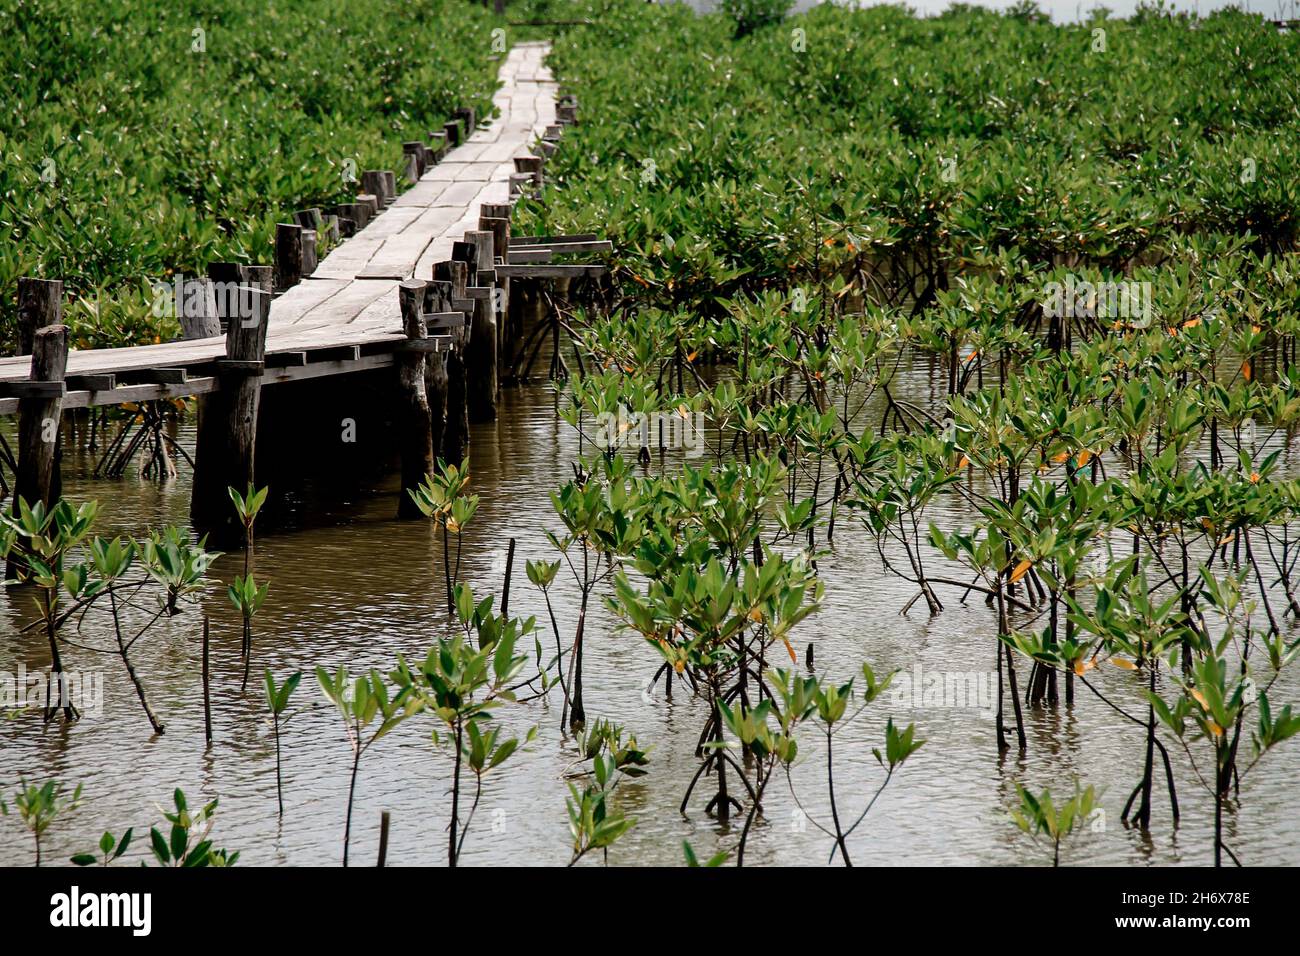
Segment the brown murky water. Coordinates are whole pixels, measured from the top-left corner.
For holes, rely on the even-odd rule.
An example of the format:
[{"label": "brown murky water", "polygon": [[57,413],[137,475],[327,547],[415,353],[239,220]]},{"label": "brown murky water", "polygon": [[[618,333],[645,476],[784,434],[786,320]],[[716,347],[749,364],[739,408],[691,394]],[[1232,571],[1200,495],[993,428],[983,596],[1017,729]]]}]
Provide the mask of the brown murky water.
[{"label": "brown murky water", "polygon": [[[147,832],[178,785],[196,802],[220,797],[216,844],[241,851],[247,864],[338,864],[351,756],[338,718],[309,675],[316,665],[389,668],[399,651],[419,656],[448,623],[441,588],[441,545],[429,524],[394,521],[397,482],[392,477],[329,502],[305,505],[298,530],[260,538],[258,576],[271,579],[271,595],[256,622],[254,670],[306,674],[283,732],[286,816],[277,820],[274,744],[258,684],[239,694],[239,625],[223,592],[240,565],[236,555],[219,560],[204,606],[213,618],[215,746],[204,750],[198,613],[192,610],[158,627],[137,647],[136,662],[168,730],[155,738],[116,659],[69,649],[67,667],[105,673],[103,713],[67,727],[30,711],[0,721],[0,784],[9,792],[20,775],[84,784],[84,804],[50,831],[45,842],[49,862],[90,849],[104,830]],[[836,766],[841,812],[854,818],[883,777],[869,750],[882,740],[885,718],[915,722],[927,743],[900,773],[850,843],[857,864],[1004,864],[1045,862],[1051,855],[1020,834],[1006,816],[1016,781],[1067,792],[1076,776],[1104,788],[1104,815],[1063,854],[1067,864],[1210,863],[1213,805],[1175,754],[1184,824],[1174,832],[1162,801],[1149,838],[1120,824],[1121,809],[1140,773],[1142,732],[1083,690],[1073,711],[1027,711],[1028,752],[998,759],[991,707],[946,708],[883,700],[838,739]],[[598,606],[590,623],[585,675],[587,715],[619,722],[653,747],[648,776],[620,785],[619,804],[638,824],[609,855],[610,864],[681,864],[684,839],[702,855],[733,847],[740,827],[720,825],[703,814],[701,799],[683,817],[677,805],[697,765],[693,753],[704,709],[678,685],[673,700],[644,690],[660,661],[639,638],[616,632],[609,612]],[[913,596],[910,586],[886,574],[869,536],[842,517],[833,554],[819,563],[826,585],[825,609],[801,626],[800,644],[815,643],[818,669],[847,678],[867,658],[879,669],[990,674],[995,664],[992,613],[977,599],[964,607],[948,589],[943,614],[930,620],[919,604],[906,619],[897,612]],[[499,423],[473,431],[472,466],[480,507],[467,538],[461,572],[479,594],[500,590],[507,539],[519,540],[510,610],[545,620],[545,605],[522,573],[524,559],[551,556],[543,531],[558,528],[548,496],[570,473],[578,436],[556,416],[553,392],[538,384],[504,392]],[[550,699],[498,711],[512,729],[540,725],[539,738],[490,779],[462,859],[466,865],[563,864],[569,859],[565,776],[577,757],[572,740],[560,730],[559,688]],[[418,717],[378,743],[362,760],[354,821],[352,861],[374,861],[382,810],[392,811],[389,863],[444,865],[451,760],[430,744],[431,720]],[[1243,786],[1243,806],[1227,818],[1227,842],[1246,864],[1300,864],[1300,831],[1287,799],[1300,773],[1300,746],[1269,756]],[[187,520],[189,473],[164,486],[142,480],[91,481],[69,461],[66,494],[102,501],[101,533],[131,532]],[[767,816],[750,839],[749,863],[795,865],[825,863],[832,842],[799,815],[783,780],[772,781]],[[31,616],[26,595],[0,595],[0,672],[49,666],[41,638],[17,633]],[[819,819],[828,817],[821,749],[810,735],[794,778],[805,806]],[[31,839],[11,816],[0,820],[0,864],[27,864]],[[1138,676],[1110,668],[1100,679],[1115,701],[1140,708]],[[905,372],[905,390],[922,399],[943,383],[920,364]],[[959,499],[942,499],[929,514],[942,525],[971,524]],[[561,583],[556,606],[562,633],[573,634],[576,594]],[[1278,702],[1300,699],[1292,676],[1276,692]]]}]

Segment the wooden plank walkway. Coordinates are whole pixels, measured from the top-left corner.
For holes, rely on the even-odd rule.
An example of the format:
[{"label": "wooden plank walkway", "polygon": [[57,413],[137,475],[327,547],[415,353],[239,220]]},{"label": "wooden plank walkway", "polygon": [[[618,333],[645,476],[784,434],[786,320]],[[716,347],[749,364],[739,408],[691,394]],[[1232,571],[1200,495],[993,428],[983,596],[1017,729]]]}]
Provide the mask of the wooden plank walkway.
[{"label": "wooden plank walkway", "polygon": [[[556,119],[556,85],[544,61],[550,44],[543,41],[515,44],[499,70],[500,87],[492,100],[499,114],[450,151],[368,225],[335,248],[308,277],[273,300],[268,326],[266,383],[391,365],[397,344],[405,342],[397,287],[404,278],[432,278],[433,263],[451,258],[452,244],[478,225],[480,203],[508,203],[515,157],[523,157]],[[69,351],[66,377],[205,367],[226,357],[226,337],[222,336],[127,348]],[[196,376],[182,382],[143,384],[102,393],[69,389],[63,398],[63,409],[205,393],[218,386],[212,376]],[[30,356],[0,358],[0,386],[28,381],[32,366]],[[307,365],[276,363],[275,356],[306,351]],[[0,397],[0,414],[15,414],[20,400],[15,397]],[[348,346],[365,347],[366,355],[338,357]]]}]

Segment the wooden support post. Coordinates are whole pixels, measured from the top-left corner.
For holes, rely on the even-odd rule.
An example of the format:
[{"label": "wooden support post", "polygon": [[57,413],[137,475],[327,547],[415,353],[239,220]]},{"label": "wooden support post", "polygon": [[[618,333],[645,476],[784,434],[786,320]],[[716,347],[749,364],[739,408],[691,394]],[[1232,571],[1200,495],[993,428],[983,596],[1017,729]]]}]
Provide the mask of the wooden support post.
[{"label": "wooden support post", "polygon": [[[447,462],[459,464],[466,456],[469,440],[467,398],[467,375],[464,356],[466,330],[460,330],[458,346],[448,353],[446,363],[447,379],[446,422],[443,435],[442,456]],[[467,264],[462,261],[451,260],[436,263],[434,267],[434,279],[448,284],[452,301],[463,299],[466,294]]]},{"label": "wooden support post", "polygon": [[226,331],[231,317],[246,321],[253,317],[255,308],[251,295],[251,289],[271,294],[273,290],[274,269],[270,266],[250,265],[235,263],[208,263],[208,277],[213,285],[216,309],[222,331]]},{"label": "wooden support post", "polygon": [[213,337],[221,335],[221,321],[213,281],[204,278],[185,279],[185,291],[178,315],[184,341]]},{"label": "wooden support post", "polygon": [[385,200],[386,190],[384,172],[380,170],[367,170],[362,173],[361,183],[363,194],[373,195],[377,200],[378,208],[382,210],[387,204]]},{"label": "wooden support post", "polygon": [[383,204],[385,207],[392,204],[397,196],[395,172],[386,169],[383,173]]},{"label": "wooden support post", "polygon": [[[425,147],[421,141],[409,141],[403,143],[403,150],[405,161],[405,171],[408,182],[412,183],[417,182],[426,170]],[[412,169],[412,161],[415,165]]]},{"label": "wooden support post", "polygon": [[30,505],[40,501],[48,508],[54,505],[61,493],[58,454],[59,433],[68,351],[68,328],[60,323],[36,329],[32,342],[31,382],[43,384],[32,387],[33,394],[19,399],[18,464],[14,494]]},{"label": "wooden support post", "polygon": [[476,114],[473,107],[461,107],[453,110],[452,119],[459,119],[463,125],[463,132],[466,139],[476,130]]},{"label": "wooden support post", "polygon": [[317,207],[313,207],[308,209],[297,211],[294,215],[294,222],[305,230],[310,230],[319,232],[325,225],[321,209]]},{"label": "wooden support post", "polygon": [[[447,357],[446,353],[430,353],[425,356],[425,389],[430,410],[431,432],[431,445],[435,456],[444,456],[443,440],[446,429],[448,380]],[[434,280],[427,284],[425,289],[424,312],[431,313],[451,311],[451,282]],[[459,330],[455,333],[459,341],[460,334]],[[459,464],[460,458],[453,463]]]},{"label": "wooden support post", "polygon": [[349,204],[340,204],[335,207],[336,213],[336,221],[338,225],[340,238],[351,238],[361,227],[360,223],[363,215],[360,205],[355,203]]},{"label": "wooden support post", "polygon": [[539,187],[543,185],[543,175],[542,171],[543,163],[542,157],[531,155],[513,158],[517,173],[526,173],[531,175],[533,183]]},{"label": "wooden support post", "polygon": [[364,228],[376,217],[383,207],[379,195],[366,192],[357,195],[357,205],[361,214],[358,224],[359,228]]},{"label": "wooden support post", "polygon": [[[493,300],[497,337],[497,366],[499,379],[507,373],[514,349],[516,337],[514,327],[510,320],[510,301],[511,281],[509,277],[499,277],[496,281],[497,293]],[[485,204],[480,207],[479,230],[491,231],[494,263],[503,264],[509,262],[510,218],[511,206],[507,204]]]},{"label": "wooden support post", "polygon": [[275,250],[275,288],[282,293],[300,282],[303,275],[303,227],[296,224],[278,223],[276,227]]},{"label": "wooden support post", "polygon": [[475,278],[476,288],[470,293],[474,303],[469,341],[464,351],[468,390],[468,413],[471,423],[495,422],[497,415],[496,405],[498,390],[497,348],[498,344],[493,298],[495,290],[491,284],[493,262],[492,233],[485,231],[467,231],[465,243],[453,245],[470,246],[473,259],[469,264],[469,274]]},{"label": "wooden support post", "polygon": [[271,295],[261,288],[249,288],[245,293],[252,306],[250,317],[231,317],[227,324],[225,360],[218,362],[219,390],[200,396],[194,474],[190,515],[193,528],[200,534],[208,535],[207,547],[212,550],[229,551],[244,547],[244,534],[226,489],[233,487],[243,493],[255,479],[254,452]]},{"label": "wooden support post", "polygon": [[429,147],[432,157],[431,165],[435,164],[440,161],[448,149],[447,136],[446,130],[429,131],[428,140]]},{"label": "wooden support post", "polygon": [[454,120],[444,123],[444,131],[446,143],[449,148],[453,148],[462,142],[461,128],[461,124]]},{"label": "wooden support post", "polygon": [[[414,350],[397,354],[399,399],[398,436],[401,458],[401,486],[398,510],[398,519],[413,519],[423,517],[421,512],[409,493],[421,485],[434,468],[434,452],[432,442],[432,416],[425,386],[425,355]],[[406,280],[399,285],[399,299],[404,331],[409,341],[424,340],[426,336],[423,319],[426,283],[420,280]]]},{"label": "wooden support post", "polygon": [[315,272],[319,264],[317,247],[318,235],[317,231],[304,228],[301,235],[302,249],[302,277],[309,276]]},{"label": "wooden support post", "polygon": [[60,324],[62,320],[62,307],[63,284],[61,280],[47,280],[29,277],[20,277],[18,283],[18,312],[17,349],[16,355],[23,356],[32,354],[34,334],[38,330],[47,326]]}]

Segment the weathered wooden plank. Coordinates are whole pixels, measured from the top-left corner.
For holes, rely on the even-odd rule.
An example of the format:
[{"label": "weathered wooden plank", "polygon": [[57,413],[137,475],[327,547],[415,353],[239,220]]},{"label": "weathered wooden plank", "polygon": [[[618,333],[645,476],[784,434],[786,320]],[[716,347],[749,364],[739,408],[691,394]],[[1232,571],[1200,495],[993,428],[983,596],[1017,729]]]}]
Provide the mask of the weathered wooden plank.
[{"label": "weathered wooden plank", "polygon": [[496,270],[498,277],[550,278],[572,278],[598,276],[608,272],[608,267],[602,264],[508,264],[498,266]]}]

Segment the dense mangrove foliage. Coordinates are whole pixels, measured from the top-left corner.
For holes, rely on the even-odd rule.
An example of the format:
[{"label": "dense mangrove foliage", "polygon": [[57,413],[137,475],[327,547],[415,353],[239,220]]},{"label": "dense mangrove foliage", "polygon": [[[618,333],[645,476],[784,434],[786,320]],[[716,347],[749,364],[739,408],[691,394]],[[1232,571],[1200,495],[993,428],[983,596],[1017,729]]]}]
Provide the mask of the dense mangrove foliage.
[{"label": "dense mangrove foliage", "polygon": [[6,0],[0,6],[0,67],[7,89],[0,115],[0,221],[7,238],[0,250],[0,328],[12,347],[16,279],[27,274],[61,278],[72,298],[66,315],[77,345],[99,347],[169,340],[178,330],[152,311],[152,282],[169,282],[174,274],[203,275],[209,262],[267,262],[277,223],[299,208],[349,201],[362,170],[396,166],[403,140],[420,139],[459,105],[485,109],[494,85],[495,65],[490,61],[492,18],[477,5],[437,0],[409,3],[338,0],[270,5],[249,0],[227,0],[195,7],[109,0],[90,9],[72,0]]},{"label": "dense mangrove foliage", "polygon": [[[863,523],[886,570],[915,587],[904,613],[982,597],[995,621],[998,750],[1026,749],[1023,707],[1105,707],[1146,730],[1122,816],[1147,829],[1161,803],[1179,820],[1173,761],[1186,760],[1214,799],[1216,863],[1233,853],[1220,837],[1224,802],[1242,799],[1244,779],[1266,752],[1300,730],[1300,722],[1274,688],[1296,655],[1295,526],[1300,489],[1287,455],[1300,408],[1300,378],[1293,369],[1300,288],[1297,284],[1297,38],[1236,12],[1195,19],[1145,7],[1133,18],[1054,27],[1027,5],[1004,16],[963,8],[923,21],[896,7],[853,12],[827,6],[760,30],[741,18],[695,17],[677,6],[592,5],[599,27],[567,33],[551,59],[580,101],[600,104],[561,159],[556,190],[528,208],[542,235],[608,229],[617,247],[615,280],[564,302],[579,374],[562,399],[575,425],[618,413],[637,421],[665,409],[704,414],[717,433],[706,467],[649,481],[651,498],[665,491],[712,539],[701,544],[657,514],[632,536],[638,580],[618,577],[613,604],[710,701],[780,699],[759,672],[747,693],[745,656],[765,654],[738,637],[727,660],[714,658],[711,611],[768,578],[785,591],[778,614],[754,617],[767,641],[779,641],[817,598],[816,558],[846,522]],[[556,500],[559,508],[598,487],[614,502],[623,496],[618,466],[595,464]],[[893,393],[900,365],[921,360],[943,384],[929,402]],[[1023,793],[1022,827],[1059,830],[1050,800]],[[1108,685],[1129,680],[1146,687],[1141,708],[1116,706]],[[965,526],[939,526],[930,516],[957,497],[971,517]],[[771,554],[779,541],[803,553]]]}]

